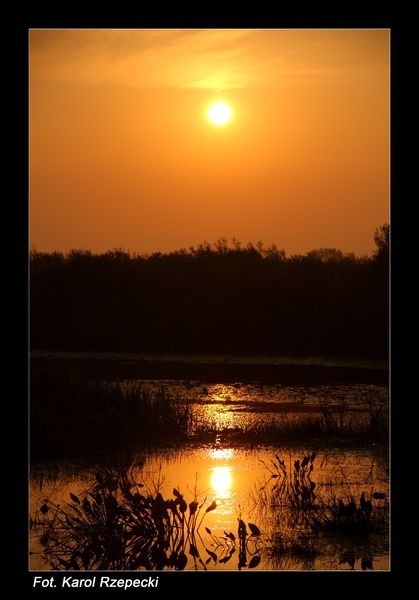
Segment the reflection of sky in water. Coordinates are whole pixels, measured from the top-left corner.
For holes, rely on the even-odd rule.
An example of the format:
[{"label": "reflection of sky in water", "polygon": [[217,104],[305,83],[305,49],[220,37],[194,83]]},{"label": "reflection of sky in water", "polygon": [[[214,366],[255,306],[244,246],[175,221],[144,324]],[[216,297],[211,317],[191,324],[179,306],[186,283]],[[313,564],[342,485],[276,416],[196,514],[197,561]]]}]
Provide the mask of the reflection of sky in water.
[{"label": "reflection of sky in water", "polygon": [[240,420],[229,408],[224,409],[222,405],[213,404],[208,406],[196,406],[194,412],[198,420],[201,425],[207,425],[213,427],[217,430],[232,429],[233,427],[237,427],[239,422],[243,421],[243,416]]},{"label": "reflection of sky in water", "polygon": [[364,385],[304,386],[290,386],[234,383],[230,384],[205,384],[200,382],[162,381],[147,381],[142,383],[146,388],[162,389],[179,398],[191,402],[197,427],[207,427],[220,431],[224,429],[232,430],[261,425],[268,420],[290,422],[307,414],[312,415],[314,409],[326,406],[345,407],[345,411],[356,410],[356,414],[351,414],[351,418],[362,419],[368,418],[369,405],[383,406],[389,396],[386,386]]},{"label": "reflection of sky in water", "polygon": [[379,385],[354,384],[350,385],[287,386],[277,384],[273,385],[236,383],[228,384],[206,384],[201,382],[179,381],[148,381],[139,381],[145,388],[158,389],[163,389],[185,399],[206,404],[211,403],[220,403],[227,404],[256,402],[261,403],[301,403],[306,405],[317,404],[320,400],[324,402],[339,402],[344,401],[353,406],[367,403],[371,400],[379,402],[389,396],[387,386]]},{"label": "reflection of sky in water", "polygon": [[[261,461],[268,463],[277,454],[284,458],[287,465],[304,455],[304,450],[295,448],[290,454],[289,449],[271,448],[256,448],[251,451],[229,447],[213,446],[194,450],[162,452],[145,458],[144,466],[135,468],[136,481],[145,483],[153,490],[151,483],[158,475],[163,476],[162,492],[165,497],[172,497],[173,486],[178,488],[189,503],[193,498],[196,481],[200,500],[206,499],[206,505],[215,500],[218,508],[205,515],[201,532],[209,545],[212,539],[206,539],[205,526],[216,535],[222,536],[226,530],[237,534],[238,516],[259,526],[264,535],[269,535],[272,523],[255,510],[249,495],[251,489],[257,489],[267,478],[267,471]],[[353,495],[365,491],[387,489],[386,459],[370,450],[330,450],[319,452],[316,458],[313,479],[318,483],[318,488],[326,493],[332,492],[328,484],[333,483],[337,492],[348,495],[348,485]],[[31,503],[32,507],[44,497],[51,495],[60,503],[69,502],[69,491],[78,494],[89,487],[89,479],[93,478],[93,472],[82,468],[78,478],[73,469],[66,474],[64,470],[54,482],[43,481],[42,491],[34,478],[31,484]],[[332,538],[327,554],[316,557],[316,568],[339,569],[339,554]],[[374,568],[388,568],[388,553],[385,545],[381,550],[375,549]],[[294,569],[303,568],[289,558],[289,564],[285,563],[276,568]],[[33,556],[33,568],[41,568]],[[262,561],[260,568],[267,568]]]},{"label": "reflection of sky in water", "polygon": [[229,460],[233,459],[234,455],[234,451],[235,452],[233,448],[212,448],[208,450],[208,454],[211,459],[220,459]]},{"label": "reflection of sky in water", "polygon": [[[155,452],[145,458],[143,465],[135,469],[136,481],[146,484],[146,488],[154,493],[156,480],[160,477],[162,494],[166,497],[172,497],[173,487],[179,489],[189,503],[197,492],[199,500],[216,501],[217,508],[204,516],[202,535],[206,526],[217,536],[223,536],[225,531],[237,533],[238,517],[259,525],[263,535],[271,534],[272,520],[261,516],[251,499],[251,492],[260,489],[269,476],[261,460],[268,464],[275,454],[279,454],[289,466],[304,455],[304,449],[256,448],[249,450],[222,446],[221,429],[245,428],[279,419],[288,421],[301,418],[306,408],[322,403],[335,404],[342,402],[355,409],[361,407],[367,398],[379,403],[385,400],[387,393],[383,386],[319,386],[315,387],[245,384],[210,384],[168,381],[164,382],[144,382],[144,386],[163,388],[167,392],[190,401],[199,426],[206,426],[218,430],[215,444],[190,450]],[[359,494],[363,491],[368,493],[373,489],[388,489],[388,475],[386,458],[369,449],[359,450],[330,449],[318,453],[315,464],[314,479],[317,485],[316,490],[322,490],[326,493]],[[72,465],[67,472],[64,467],[55,480],[48,479],[48,468],[44,471],[47,475],[41,486],[34,478],[31,483],[31,507],[40,506],[43,497],[50,496],[60,503],[69,502],[69,491],[79,494],[88,488],[93,476],[91,468]],[[337,541],[330,540],[330,548],[315,559],[316,569],[340,569]],[[388,552],[385,545],[379,550],[375,549],[374,568],[388,568]],[[303,568],[290,558],[273,568],[292,569]],[[31,560],[34,569],[49,566],[36,563],[37,559],[35,555]],[[258,568],[267,568],[262,561]],[[228,568],[229,564],[224,567],[220,563],[217,568]],[[284,406],[295,409],[283,411]]]}]

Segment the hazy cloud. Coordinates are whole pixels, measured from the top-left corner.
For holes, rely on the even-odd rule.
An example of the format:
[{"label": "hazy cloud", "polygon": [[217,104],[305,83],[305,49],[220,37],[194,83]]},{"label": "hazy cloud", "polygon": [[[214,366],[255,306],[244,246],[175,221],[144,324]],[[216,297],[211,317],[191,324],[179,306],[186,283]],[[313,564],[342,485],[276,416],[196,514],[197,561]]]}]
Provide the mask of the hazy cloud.
[{"label": "hazy cloud", "polygon": [[312,77],[350,72],[354,69],[374,70],[389,67],[383,60],[383,49],[388,43],[388,31],[375,31],[320,32],[313,30],[295,33],[291,30],[278,31],[240,30],[34,30],[30,32],[31,74],[32,79],[53,79],[57,81],[87,84],[104,84],[141,87],[156,87],[165,86],[183,88],[224,89],[276,84],[282,73],[289,75]]}]

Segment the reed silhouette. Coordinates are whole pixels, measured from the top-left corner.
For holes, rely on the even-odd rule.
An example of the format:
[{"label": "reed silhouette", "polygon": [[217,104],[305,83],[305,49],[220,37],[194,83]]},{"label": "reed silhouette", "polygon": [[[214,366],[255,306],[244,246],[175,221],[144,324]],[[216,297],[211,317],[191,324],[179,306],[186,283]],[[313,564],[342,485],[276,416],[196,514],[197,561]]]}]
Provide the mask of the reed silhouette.
[{"label": "reed silhouette", "polygon": [[[319,488],[313,477],[316,453],[312,452],[293,462],[293,465],[287,465],[287,461],[276,454],[269,464],[265,464],[269,477],[265,484],[256,492],[255,501],[263,504],[273,510],[286,508],[288,512],[288,518],[292,518],[292,527],[301,526],[308,528],[306,532],[314,532],[345,533],[350,535],[369,534],[374,531],[384,531],[388,525],[388,511],[389,507],[388,496],[386,492],[372,489],[368,492],[363,491],[358,496],[352,492],[343,472],[334,474],[332,478],[334,483],[327,493]],[[334,491],[338,481],[343,478],[343,484],[338,492]],[[280,539],[279,533],[276,541]]]},{"label": "reed silhouette", "polygon": [[190,404],[162,390],[151,391],[145,389],[139,382],[103,382],[89,380],[70,370],[52,368],[47,364],[31,369],[31,430],[31,458],[35,459],[48,457],[75,456],[90,454],[101,451],[128,450],[131,446],[140,447],[157,443],[164,444],[185,441],[190,431],[192,417]]},{"label": "reed silhouette", "polygon": [[[196,491],[189,504],[179,489],[174,487],[171,498],[164,498],[158,488],[153,492],[148,492],[133,474],[133,465],[97,469],[95,483],[80,496],[70,492],[70,501],[65,504],[58,504],[46,498],[31,521],[32,535],[37,536],[44,557],[50,564],[52,569],[60,570],[105,569],[119,570],[164,569],[183,570],[187,568],[207,570],[209,563],[215,566],[227,563],[234,556],[238,542],[239,568],[255,568],[259,563],[260,559],[256,541],[252,549],[250,541],[259,539],[260,531],[256,525],[249,523],[250,535],[246,530],[246,525],[240,518],[237,537],[231,532],[221,536],[215,536],[208,527],[204,528],[209,537],[206,544],[200,533],[207,514],[217,509],[217,502],[198,497]],[[250,552],[251,556],[248,564],[247,560]]]},{"label": "reed silhouette", "polygon": [[[334,548],[327,553],[338,556],[338,564],[354,569],[357,562],[362,570],[372,570],[374,542],[385,543],[388,524],[389,501],[386,487],[354,496],[348,485],[346,493],[342,492],[341,472],[335,471],[331,490],[325,490],[315,482],[315,453],[311,452],[291,463],[277,455],[268,463],[264,463],[269,476],[264,485],[251,496],[256,504],[255,519],[270,526],[268,532],[238,514],[236,531],[216,531],[205,525],[208,513],[218,510],[217,502],[197,492],[197,480],[187,496],[176,486],[168,496],[162,492],[163,479],[159,475],[151,486],[143,484],[137,463],[126,460],[112,466],[96,468],[94,482],[84,492],[70,493],[67,502],[44,498],[32,514],[30,522],[31,536],[37,540],[39,552],[53,570],[150,570],[219,569],[228,564],[228,568],[237,570],[263,568],[288,569],[298,565],[306,570],[314,568],[316,558],[325,552],[325,546],[332,544]],[[333,493],[334,486],[341,491]]]}]

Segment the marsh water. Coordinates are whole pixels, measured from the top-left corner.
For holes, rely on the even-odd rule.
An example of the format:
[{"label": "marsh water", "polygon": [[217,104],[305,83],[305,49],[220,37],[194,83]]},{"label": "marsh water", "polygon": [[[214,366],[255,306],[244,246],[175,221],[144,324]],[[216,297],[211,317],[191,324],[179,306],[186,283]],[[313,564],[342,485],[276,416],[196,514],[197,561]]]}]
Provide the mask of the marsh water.
[{"label": "marsh water", "polygon": [[[325,499],[358,497],[363,493],[370,497],[375,491],[381,495],[374,505],[379,509],[382,502],[388,503],[389,483],[388,454],[380,445],[353,443],[342,446],[331,435],[327,444],[317,447],[311,442],[309,434],[294,444],[282,443],[280,437],[275,444],[248,441],[232,442],[231,433],[278,423],[285,429],[303,419],[323,419],[329,415],[340,427],[350,424],[356,427],[369,418],[373,409],[387,407],[387,390],[386,386],[361,384],[302,386],[267,385],[258,383],[210,383],[201,381],[143,380],[140,384],[152,390],[159,389],[191,403],[193,418],[191,429],[206,425],[214,433],[210,439],[195,439],[192,429],[190,442],[181,446],[142,448],[130,455],[133,477],[151,493],[161,492],[164,497],[170,497],[174,488],[181,491],[188,503],[197,497],[199,501],[216,502],[216,508],[206,514],[196,538],[198,553],[207,560],[197,561],[193,555],[189,556],[186,569],[200,568],[234,570],[238,569],[238,558],[227,535],[231,532],[236,536],[239,520],[257,525],[260,535],[250,540],[246,548],[248,555],[243,568],[270,570],[319,570],[364,569],[385,570],[389,568],[388,529],[361,535],[321,531],[305,547],[294,530],[287,510],[275,508],[269,500],[275,480],[272,460],[279,456],[291,472],[295,462],[310,453],[316,454],[310,479],[315,482],[317,494]],[[76,460],[38,462],[32,465],[30,488],[30,511],[33,521],[43,525],[39,510],[46,497],[63,507],[70,501],[70,493],[81,496],[95,480],[95,470],[99,464],[115,465],[127,459],[123,452],[113,455],[98,455]],[[35,570],[52,568],[42,551],[38,535],[35,531],[31,537],[30,568]],[[279,548],[276,543],[278,532],[291,542]]]},{"label": "marsh water", "polygon": [[190,401],[192,405],[195,425],[217,430],[225,434],[237,430],[245,430],[268,424],[281,423],[285,426],[306,418],[312,419],[326,411],[335,415],[342,425],[344,420],[360,423],[368,417],[371,407],[384,408],[387,402],[387,390],[385,386],[360,384],[346,385],[321,385],[313,386],[267,385],[256,383],[204,383],[197,381],[145,381],[141,384],[146,388],[167,391],[173,396]]}]

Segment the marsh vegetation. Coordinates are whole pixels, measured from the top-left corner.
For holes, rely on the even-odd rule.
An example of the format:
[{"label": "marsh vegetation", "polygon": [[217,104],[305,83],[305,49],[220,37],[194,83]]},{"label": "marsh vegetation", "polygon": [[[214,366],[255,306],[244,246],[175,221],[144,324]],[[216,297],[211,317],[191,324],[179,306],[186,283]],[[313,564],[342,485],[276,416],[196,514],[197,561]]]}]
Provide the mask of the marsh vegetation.
[{"label": "marsh vegetation", "polygon": [[231,444],[313,444],[319,447],[381,444],[385,444],[388,436],[388,404],[385,386],[358,385],[324,386],[270,386],[258,384],[204,384],[200,382],[191,382],[123,380],[111,381],[91,380],[67,367],[51,367],[46,359],[31,370],[31,451],[33,459],[44,458],[85,456],[100,452],[136,450],[146,447],[209,443],[220,437]]},{"label": "marsh vegetation", "polygon": [[97,467],[93,471],[93,481],[77,493],[69,491],[64,501],[45,496],[31,517],[31,527],[42,560],[53,569],[75,570],[86,569],[146,570],[223,569],[287,568],[316,568],[316,561],[327,552],[324,548],[329,544],[338,557],[338,566],[346,564],[353,569],[360,555],[359,569],[372,569],[378,541],[385,545],[388,519],[388,488],[382,482],[368,491],[353,493],[336,468],[329,471],[330,485],[316,481],[316,455],[312,452],[290,462],[291,470],[287,467],[288,458],[275,455],[265,462],[261,461],[263,478],[253,488],[249,486],[241,502],[248,501],[247,518],[242,513],[242,508],[237,504],[231,513],[230,527],[225,528],[219,523],[226,505],[214,498],[214,490],[208,494],[199,489],[199,478],[170,490],[165,483],[161,468],[148,483],[142,464],[134,461],[120,461],[118,465]]}]

